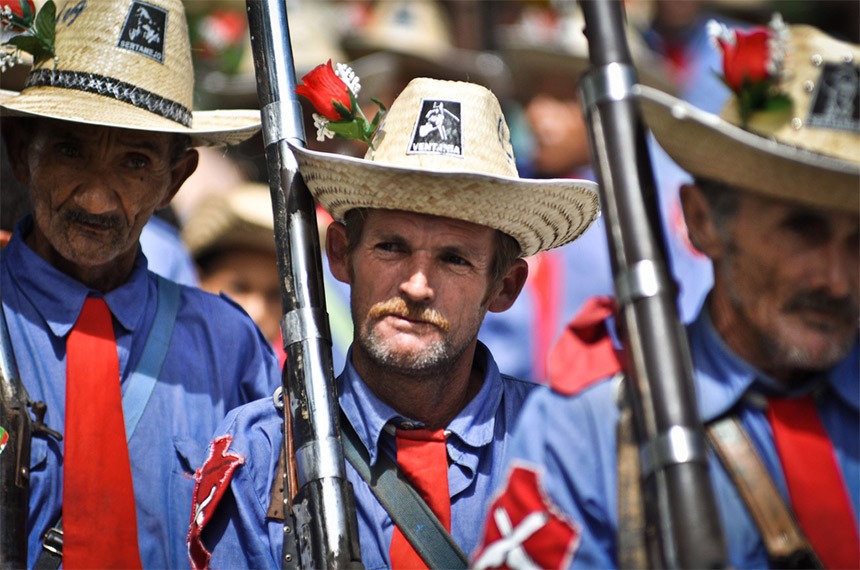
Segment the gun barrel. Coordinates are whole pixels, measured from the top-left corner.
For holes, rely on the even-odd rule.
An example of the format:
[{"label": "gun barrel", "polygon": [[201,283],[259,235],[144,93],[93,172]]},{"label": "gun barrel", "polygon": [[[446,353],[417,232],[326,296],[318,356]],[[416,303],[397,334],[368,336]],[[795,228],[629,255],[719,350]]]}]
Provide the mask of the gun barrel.
[{"label": "gun barrel", "polygon": [[621,0],[583,0],[582,4],[591,68],[580,84],[588,128],[593,163],[598,177],[615,278],[615,289],[620,311],[621,333],[627,361],[628,390],[643,452],[643,474],[647,535],[657,540],[648,544],[650,563],[656,567],[725,568],[725,545],[708,470],[704,431],[697,415],[691,360],[685,331],[680,322],[675,301],[676,289],[670,276],[658,209],[654,178],[647,149],[646,132],[635,96],[636,74],[625,38]]},{"label": "gun barrel", "polygon": [[27,522],[29,493],[30,419],[27,403],[27,395],[20,378],[11,343],[5,315],[0,304],[0,568],[27,568]]},{"label": "gun barrel", "polygon": [[319,237],[314,202],[298,171],[296,160],[288,145],[304,146],[301,106],[295,94],[296,83],[285,0],[247,0],[247,6],[257,83],[274,220],[276,245],[283,309],[282,330],[287,361],[283,376],[284,393],[289,396],[289,406],[285,406],[285,424],[291,421],[299,488],[294,498],[285,492],[285,513],[292,513],[296,522],[295,534],[286,524],[283,566],[295,565],[286,547],[289,541],[298,540],[299,564],[306,568],[344,568],[360,566],[356,515],[350,486],[345,475],[345,463],[340,441],[339,410],[332,369],[331,337],[326,313]]}]

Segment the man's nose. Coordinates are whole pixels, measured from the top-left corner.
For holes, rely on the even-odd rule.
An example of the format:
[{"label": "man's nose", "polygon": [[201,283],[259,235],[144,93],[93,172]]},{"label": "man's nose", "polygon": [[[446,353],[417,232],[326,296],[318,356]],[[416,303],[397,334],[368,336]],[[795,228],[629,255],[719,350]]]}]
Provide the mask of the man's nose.
[{"label": "man's nose", "polygon": [[427,303],[432,302],[435,296],[434,292],[430,284],[428,270],[420,264],[414,264],[405,279],[400,283],[400,291],[410,299],[416,302]]},{"label": "man's nose", "polygon": [[115,211],[119,205],[119,199],[109,172],[93,168],[81,174],[82,178],[74,195],[74,201],[76,205],[91,214],[97,215]]}]

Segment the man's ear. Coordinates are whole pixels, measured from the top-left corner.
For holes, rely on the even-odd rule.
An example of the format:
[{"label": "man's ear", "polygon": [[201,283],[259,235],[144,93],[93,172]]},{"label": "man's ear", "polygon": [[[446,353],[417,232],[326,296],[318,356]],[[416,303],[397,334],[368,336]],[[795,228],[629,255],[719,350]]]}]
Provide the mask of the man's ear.
[{"label": "man's ear", "polygon": [[712,211],[702,191],[694,184],[684,184],[680,190],[680,198],[689,237],[692,244],[700,251],[713,260],[719,258],[723,248],[723,244],[713,218]]},{"label": "man's ear", "polygon": [[171,169],[171,185],[167,193],[158,207],[158,209],[164,208],[168,205],[187,179],[191,176],[197,168],[199,161],[199,152],[195,149],[188,149],[175,163]]},{"label": "man's ear", "polygon": [[523,259],[518,257],[501,281],[500,289],[491,300],[488,306],[488,311],[493,312],[503,312],[510,308],[516,300],[524,286],[528,275],[528,263]]},{"label": "man's ear", "polygon": [[348,243],[345,225],[340,222],[334,221],[328,227],[325,242],[325,249],[329,260],[329,264],[332,275],[339,281],[349,284],[350,280],[348,265]]}]

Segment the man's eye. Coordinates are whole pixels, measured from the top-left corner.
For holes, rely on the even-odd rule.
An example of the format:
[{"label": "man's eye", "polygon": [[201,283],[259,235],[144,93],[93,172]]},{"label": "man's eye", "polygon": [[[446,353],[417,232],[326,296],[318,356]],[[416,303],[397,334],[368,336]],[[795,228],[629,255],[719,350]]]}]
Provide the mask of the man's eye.
[{"label": "man's eye", "polygon": [[386,252],[402,252],[404,249],[402,245],[394,242],[379,242],[375,247],[375,249]]},{"label": "man's eye", "polygon": [[827,221],[817,216],[799,213],[788,218],[783,226],[794,234],[810,242],[817,242],[826,241],[829,237],[829,233]]},{"label": "man's eye", "polygon": [[472,266],[470,262],[464,258],[458,255],[452,254],[448,254],[443,257],[443,260],[447,263],[454,265],[467,267],[468,266]]},{"label": "man's eye", "polygon": [[78,157],[82,154],[77,144],[69,143],[59,143],[57,146],[58,153],[65,157],[73,158]]},{"label": "man's eye", "polygon": [[136,155],[128,158],[127,163],[129,167],[136,169],[144,168],[148,166],[150,162],[148,158],[140,155]]}]

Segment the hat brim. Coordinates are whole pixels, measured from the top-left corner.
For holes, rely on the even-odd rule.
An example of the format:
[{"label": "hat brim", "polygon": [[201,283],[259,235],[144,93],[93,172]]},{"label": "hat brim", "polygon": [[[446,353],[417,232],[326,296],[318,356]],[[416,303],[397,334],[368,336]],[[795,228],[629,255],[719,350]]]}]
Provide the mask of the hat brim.
[{"label": "hat brim", "polygon": [[544,180],[515,178],[466,172],[415,170],[347,156],[313,151],[291,145],[299,166],[299,170],[312,195],[335,219],[342,220],[348,211],[357,208],[398,210],[446,217],[495,228],[513,237],[520,245],[524,257],[569,243],[581,235],[599,215],[599,202],[596,183],[587,180],[565,179]]},{"label": "hat brim", "polygon": [[855,213],[860,212],[860,164],[809,151],[757,135],[734,125],[714,114],[705,112],[680,99],[646,86],[636,86],[645,120],[658,142],[677,164],[694,176],[706,178],[763,195],[826,209]]},{"label": "hat brim", "polygon": [[171,120],[138,108],[133,105],[95,94],[54,87],[37,87],[20,92],[0,91],[0,116],[33,116],[103,126],[155,132],[176,133],[191,136],[193,146],[214,146],[238,144],[250,138],[260,130],[261,120],[259,111],[245,110],[198,111],[193,113],[191,129]]}]

